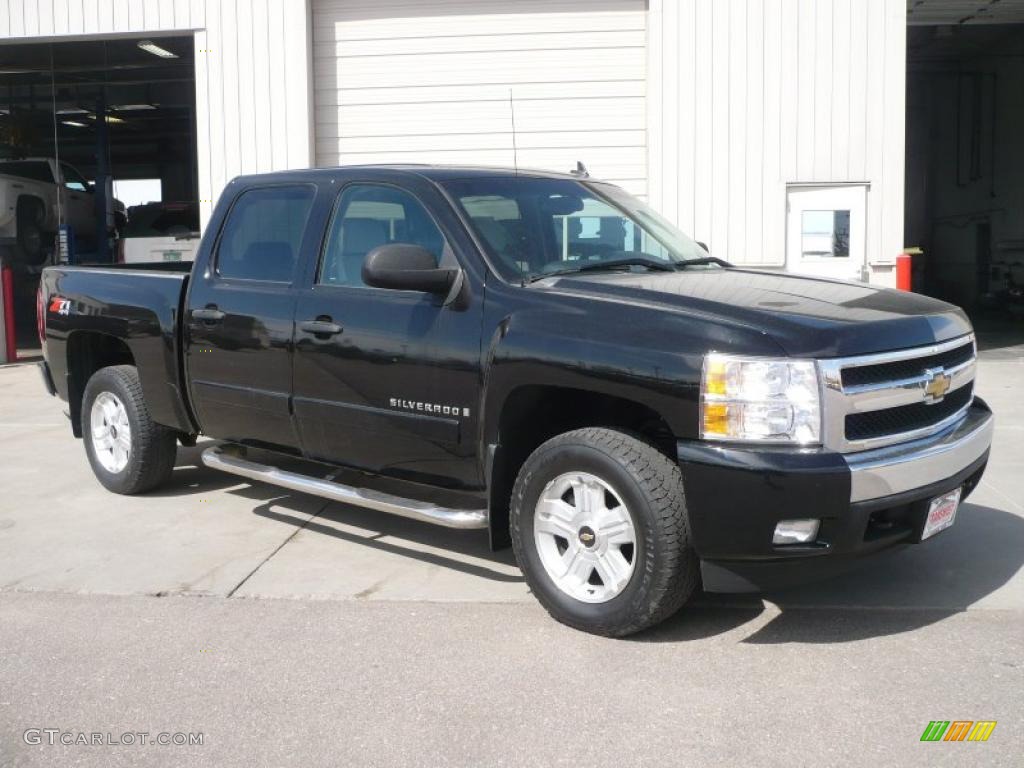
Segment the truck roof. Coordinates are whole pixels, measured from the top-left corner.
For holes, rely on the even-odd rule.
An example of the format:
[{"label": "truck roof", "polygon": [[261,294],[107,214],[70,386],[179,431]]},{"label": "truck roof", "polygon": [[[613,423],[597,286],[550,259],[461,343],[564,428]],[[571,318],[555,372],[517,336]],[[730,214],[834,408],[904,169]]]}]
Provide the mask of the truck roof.
[{"label": "truck roof", "polygon": [[452,165],[442,165],[407,163],[394,163],[392,164],[368,164],[280,171],[267,173],[239,176],[236,180],[244,182],[273,179],[280,180],[307,180],[311,178],[331,178],[343,173],[366,170],[392,172],[397,175],[412,175],[439,181],[468,178],[521,177],[578,180],[588,178],[572,174],[545,170],[517,168],[502,166]]}]

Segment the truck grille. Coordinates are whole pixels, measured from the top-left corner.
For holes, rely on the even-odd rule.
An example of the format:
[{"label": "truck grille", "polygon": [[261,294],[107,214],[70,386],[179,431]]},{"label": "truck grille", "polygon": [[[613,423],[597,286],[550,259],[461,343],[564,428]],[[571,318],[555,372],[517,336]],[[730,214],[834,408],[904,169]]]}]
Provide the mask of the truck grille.
[{"label": "truck grille", "polygon": [[847,440],[861,440],[908,432],[927,427],[945,420],[970,404],[973,398],[973,386],[969,384],[952,393],[936,404],[920,403],[861,413],[846,415],[845,431]]},{"label": "truck grille", "polygon": [[827,447],[844,453],[883,446],[932,434],[957,421],[973,403],[973,387],[976,365],[975,338],[971,335],[947,342],[914,349],[856,357],[818,361],[823,381],[823,441]]},{"label": "truck grille", "polygon": [[974,343],[970,341],[947,351],[918,358],[842,369],[842,385],[848,387],[907,379],[919,376],[927,370],[940,367],[946,369],[952,368],[974,358]]}]

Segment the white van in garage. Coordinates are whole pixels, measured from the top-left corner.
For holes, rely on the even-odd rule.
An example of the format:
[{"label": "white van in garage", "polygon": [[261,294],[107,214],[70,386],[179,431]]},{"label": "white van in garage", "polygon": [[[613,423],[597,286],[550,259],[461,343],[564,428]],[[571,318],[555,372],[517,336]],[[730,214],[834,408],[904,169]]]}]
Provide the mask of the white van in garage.
[{"label": "white van in garage", "polygon": [[123,263],[141,263],[159,261],[192,261],[199,244],[199,206],[197,202],[160,202],[134,206],[128,209],[128,222],[122,235],[120,248]]}]

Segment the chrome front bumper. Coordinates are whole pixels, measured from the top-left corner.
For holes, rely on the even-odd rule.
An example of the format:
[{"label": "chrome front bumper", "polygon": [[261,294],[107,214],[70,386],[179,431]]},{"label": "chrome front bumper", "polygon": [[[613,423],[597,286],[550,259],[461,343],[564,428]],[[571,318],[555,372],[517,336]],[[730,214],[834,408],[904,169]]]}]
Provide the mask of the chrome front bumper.
[{"label": "chrome front bumper", "polygon": [[982,457],[990,449],[994,427],[993,413],[977,398],[962,419],[941,432],[923,439],[845,455],[851,474],[851,502],[859,502],[902,493],[933,484],[953,476]]}]

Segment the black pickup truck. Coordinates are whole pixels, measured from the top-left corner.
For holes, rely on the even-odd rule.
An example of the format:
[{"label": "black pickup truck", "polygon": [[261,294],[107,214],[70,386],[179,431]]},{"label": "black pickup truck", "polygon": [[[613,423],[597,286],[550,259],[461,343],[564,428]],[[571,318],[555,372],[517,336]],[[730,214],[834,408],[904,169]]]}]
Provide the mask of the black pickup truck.
[{"label": "black pickup truck", "polygon": [[978,483],[987,462],[993,427],[992,412],[973,392],[977,351],[971,325],[958,308],[928,298],[865,285],[737,268],[720,261],[622,189],[586,177],[511,170],[407,165],[310,170],[237,178],[227,186],[208,225],[194,263],[120,268],[52,267],[45,270],[38,300],[46,387],[67,402],[71,423],[101,484],[118,493],[142,493],[169,480],[178,445],[215,437],[202,454],[205,464],[252,479],[453,528],[488,528],[493,547],[512,546],[532,592],[557,619],[585,631],[618,636],[642,630],[677,611],[700,584],[708,591],[751,591],[822,577],[881,549],[922,541],[953,523],[959,504]]}]

